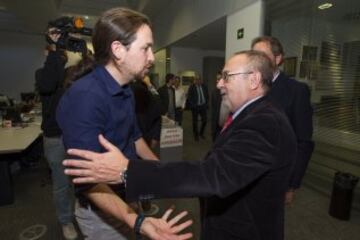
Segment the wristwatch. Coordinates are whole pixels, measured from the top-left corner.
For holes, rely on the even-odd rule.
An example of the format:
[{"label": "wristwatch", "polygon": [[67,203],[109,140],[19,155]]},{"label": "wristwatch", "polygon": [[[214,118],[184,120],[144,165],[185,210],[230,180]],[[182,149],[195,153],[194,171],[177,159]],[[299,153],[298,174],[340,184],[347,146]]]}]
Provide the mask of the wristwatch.
[{"label": "wristwatch", "polygon": [[125,186],[126,188],[127,174],[127,168],[123,168],[125,169],[121,170],[120,174],[120,178],[121,184],[122,182]]}]

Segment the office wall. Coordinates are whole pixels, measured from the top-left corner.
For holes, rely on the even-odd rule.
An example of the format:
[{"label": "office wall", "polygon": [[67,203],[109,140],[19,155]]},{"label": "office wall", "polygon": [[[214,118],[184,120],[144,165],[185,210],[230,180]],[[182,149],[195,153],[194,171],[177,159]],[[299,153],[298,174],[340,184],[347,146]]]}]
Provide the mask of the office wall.
[{"label": "office wall", "polygon": [[[36,69],[42,67],[45,60],[44,51],[45,43],[45,39],[43,35],[39,35],[13,32],[6,32],[2,31],[0,41],[0,72],[1,74],[0,79],[0,93],[7,95],[12,98],[20,101],[20,92],[29,92],[34,91],[35,78],[34,76]],[[68,62],[66,66],[74,65],[82,56],[78,53],[68,52]],[[89,42],[87,45],[90,50],[93,50],[92,46]]]},{"label": "office wall", "polygon": [[220,18],[238,11],[252,3],[259,1],[260,0],[225,0],[227,1],[219,0],[182,0],[180,1],[169,1],[169,3],[166,7],[166,10],[154,19],[152,19],[154,25],[155,49],[159,49],[168,45],[182,38],[216,20]]},{"label": "office wall", "polygon": [[171,49],[170,68],[170,72],[175,74],[179,74],[185,71],[194,71],[202,76],[204,75],[203,70],[203,65],[204,57],[224,57],[224,51],[209,51],[198,49],[190,48],[172,47]]},{"label": "office wall", "polygon": [[[263,2],[260,0],[232,14],[227,17],[226,38],[226,60],[233,54],[238,51],[246,50],[250,49],[252,39],[259,36],[263,34],[263,26],[264,6]],[[243,29],[243,38],[238,39],[237,34],[240,29]]]},{"label": "office wall", "polygon": [[200,74],[202,74],[202,70],[203,52],[201,49],[185,48],[173,47],[172,49],[171,47],[170,72],[171,72],[175,74],[179,74],[180,72],[187,71],[194,71]]},{"label": "office wall", "polygon": [[[356,74],[358,61],[356,52],[356,48],[352,49],[353,54],[348,53],[346,57],[351,57],[356,61],[349,62],[344,59],[346,53],[343,48],[344,43],[354,43],[360,41],[360,27],[346,22],[329,22],[319,17],[304,17],[283,21],[280,20],[272,22],[272,35],[278,37],[283,43],[285,51],[286,57],[297,57],[296,74],[296,78],[307,83],[313,87],[313,99],[320,99],[322,95],[329,95],[345,93],[344,91],[339,91],[339,88],[344,89],[352,88],[354,85],[355,78],[351,76]],[[323,41],[338,44],[340,52],[340,61],[333,61],[330,67],[323,68],[325,64],[321,64],[318,66],[316,79],[310,79],[307,75],[302,77],[300,73],[303,50],[303,46],[312,46],[317,48],[316,57],[315,61],[320,63],[321,47]],[[354,97],[352,92],[346,92],[342,97],[349,98]]]},{"label": "office wall", "polygon": [[18,100],[20,99],[20,92],[24,92],[33,91],[35,82],[34,75],[35,70],[41,66],[45,58],[43,54],[44,42],[44,36],[36,35],[8,32],[1,32],[0,45],[0,71],[1,75],[0,86],[0,92]]}]

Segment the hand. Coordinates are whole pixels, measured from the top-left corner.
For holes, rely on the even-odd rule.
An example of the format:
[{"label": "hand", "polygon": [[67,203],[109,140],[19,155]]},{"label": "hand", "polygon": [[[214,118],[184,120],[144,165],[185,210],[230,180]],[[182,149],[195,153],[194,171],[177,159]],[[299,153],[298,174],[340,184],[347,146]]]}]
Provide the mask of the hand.
[{"label": "hand", "polygon": [[68,154],[79,157],[86,160],[66,159],[62,163],[66,166],[65,173],[67,175],[74,176],[73,183],[79,184],[80,183],[99,183],[116,184],[121,183],[120,172],[128,166],[128,159],[123,155],[119,149],[108,141],[101,135],[99,135],[99,143],[109,152],[102,153],[98,153],[91,151],[76,149],[69,149]]},{"label": "hand", "polygon": [[185,210],[173,218],[169,220],[168,219],[173,210],[173,209],[169,208],[161,218],[146,217],[141,227],[141,233],[147,236],[151,239],[156,240],[183,240],[192,238],[192,233],[188,233],[178,234],[183,230],[188,227],[192,224],[192,220],[188,220],[183,223],[177,224],[181,219],[187,215],[187,213]]},{"label": "hand", "polygon": [[293,189],[289,189],[285,194],[285,205],[291,205],[294,199],[295,195],[295,190]]},{"label": "hand", "polygon": [[59,29],[54,27],[50,27],[52,28],[49,28],[47,34],[51,40],[55,43],[57,43],[57,42],[59,39],[61,35],[60,33],[56,33],[56,31],[59,31]]}]

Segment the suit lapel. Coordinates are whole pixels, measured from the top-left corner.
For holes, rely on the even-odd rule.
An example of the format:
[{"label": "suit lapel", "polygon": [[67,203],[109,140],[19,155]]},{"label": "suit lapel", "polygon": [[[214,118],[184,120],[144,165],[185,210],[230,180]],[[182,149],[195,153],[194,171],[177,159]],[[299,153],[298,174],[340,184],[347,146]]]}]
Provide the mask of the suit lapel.
[{"label": "suit lapel", "polygon": [[252,114],[252,112],[256,111],[257,108],[262,105],[267,103],[266,99],[269,99],[265,96],[258,99],[254,102],[247,106],[232,122],[222,133],[220,133],[214,144],[214,147],[223,145],[226,141],[233,133],[237,127],[239,125],[244,121],[245,121],[248,116]]}]

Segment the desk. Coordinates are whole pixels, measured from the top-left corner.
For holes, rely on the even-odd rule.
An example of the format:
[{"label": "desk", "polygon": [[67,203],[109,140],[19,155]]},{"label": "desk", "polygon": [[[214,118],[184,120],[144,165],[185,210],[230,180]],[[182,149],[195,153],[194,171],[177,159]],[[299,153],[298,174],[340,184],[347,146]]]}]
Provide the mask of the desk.
[{"label": "desk", "polygon": [[36,121],[37,122],[30,123],[27,127],[23,128],[19,127],[5,128],[0,128],[0,154],[12,153],[16,153],[20,152],[25,149],[41,134],[40,123]]},{"label": "desk", "polygon": [[9,164],[7,157],[9,154],[13,154],[20,153],[32,144],[32,142],[38,138],[41,133],[40,124],[42,118],[37,118],[34,122],[23,128],[19,127],[5,128],[0,127],[0,157],[1,155],[0,164],[0,206],[13,203],[14,199],[13,189],[10,169]]}]

